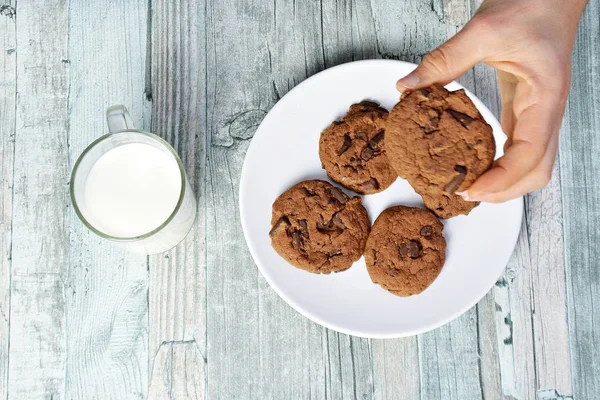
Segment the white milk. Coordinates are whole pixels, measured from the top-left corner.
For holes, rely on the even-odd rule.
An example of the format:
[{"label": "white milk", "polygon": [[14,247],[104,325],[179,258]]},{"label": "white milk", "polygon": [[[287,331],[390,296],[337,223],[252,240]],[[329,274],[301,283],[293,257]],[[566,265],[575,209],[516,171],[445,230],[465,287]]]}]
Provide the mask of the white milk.
[{"label": "white milk", "polygon": [[180,197],[181,185],[181,174],[175,158],[168,152],[147,144],[139,143],[129,143],[110,150],[98,159],[91,169],[85,184],[82,208],[85,218],[98,230],[113,237],[128,238],[139,236],[148,233],[157,228],[167,220],[174,210]]}]

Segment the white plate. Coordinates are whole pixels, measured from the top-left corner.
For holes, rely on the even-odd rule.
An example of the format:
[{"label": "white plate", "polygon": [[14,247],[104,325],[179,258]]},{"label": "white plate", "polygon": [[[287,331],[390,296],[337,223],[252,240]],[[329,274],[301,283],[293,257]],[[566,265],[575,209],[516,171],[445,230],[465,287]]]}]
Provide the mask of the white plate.
[{"label": "white plate", "polygon": [[[284,191],[299,181],[307,179],[328,179],[319,161],[318,148],[320,133],[334,120],[342,116],[351,104],[365,99],[376,100],[389,109],[400,99],[395,87],[396,80],[415,68],[414,64],[388,60],[372,60],[348,63],[326,70],[304,81],[283,97],[265,117],[250,144],[242,170],[240,188],[240,210],[243,229],[249,249],[259,269],[274,290],[292,307],[310,319],[326,327],[352,335],[375,338],[392,338],[418,334],[438,327],[459,316],[478,302],[497,281],[508,261],[518,238],[523,211],[523,202],[521,198],[502,204],[482,204],[473,210],[469,216],[461,216],[445,221],[444,235],[448,243],[446,263],[437,279],[421,294],[406,298],[394,296],[371,282],[363,257],[345,272],[327,275],[312,274],[291,266],[272,249],[269,236],[272,202]],[[387,207],[398,204],[422,206],[421,199],[405,180],[399,179],[389,188],[380,194],[362,196],[372,222]],[[498,150],[497,158],[501,154],[505,137],[498,122],[490,111],[472,94],[467,92],[486,120],[493,128]],[[453,82],[447,86],[451,91],[463,87]]]}]

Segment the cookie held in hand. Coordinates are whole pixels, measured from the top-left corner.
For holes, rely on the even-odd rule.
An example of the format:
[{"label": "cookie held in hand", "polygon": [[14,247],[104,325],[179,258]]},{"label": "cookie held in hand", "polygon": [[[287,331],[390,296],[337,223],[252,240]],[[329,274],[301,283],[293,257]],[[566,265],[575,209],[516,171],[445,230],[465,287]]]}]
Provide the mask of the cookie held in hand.
[{"label": "cookie held in hand", "polygon": [[279,255],[298,268],[315,273],[326,273],[343,271],[351,267],[353,263],[361,257],[370,231],[370,223],[367,212],[359,197],[350,198],[341,190],[325,181],[317,180],[309,180],[298,183],[277,198],[272,207],[272,227],[270,233],[272,247],[276,250]]},{"label": "cookie held in hand", "polygon": [[431,87],[403,93],[401,100],[390,113],[387,120],[386,131],[385,148],[390,164],[399,176],[409,181],[414,190],[423,197],[425,206],[441,218],[449,218],[462,214],[468,214],[478,203],[466,201],[454,192],[466,190],[485,172],[492,166],[495,153],[495,143],[491,127],[485,121],[475,106],[462,89],[451,93],[439,84]]}]

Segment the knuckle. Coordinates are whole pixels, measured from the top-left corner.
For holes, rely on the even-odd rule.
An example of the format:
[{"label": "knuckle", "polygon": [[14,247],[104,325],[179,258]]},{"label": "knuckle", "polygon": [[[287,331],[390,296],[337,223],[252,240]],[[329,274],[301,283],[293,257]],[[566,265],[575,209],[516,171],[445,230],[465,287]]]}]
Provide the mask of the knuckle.
[{"label": "knuckle", "polygon": [[497,22],[498,18],[496,17],[495,13],[485,12],[480,13],[482,14],[476,14],[474,18],[469,22],[469,27],[475,31],[484,32],[495,30],[498,24]]},{"label": "knuckle", "polygon": [[429,53],[423,58],[422,65],[429,70],[439,75],[447,75],[450,70],[450,60],[448,52],[443,46],[433,50]]}]

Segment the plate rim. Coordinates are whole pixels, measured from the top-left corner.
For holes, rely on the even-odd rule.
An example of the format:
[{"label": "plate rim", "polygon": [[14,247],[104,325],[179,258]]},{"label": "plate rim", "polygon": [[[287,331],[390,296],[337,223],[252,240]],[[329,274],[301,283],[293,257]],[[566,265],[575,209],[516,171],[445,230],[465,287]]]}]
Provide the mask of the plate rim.
[{"label": "plate rim", "polygon": [[[384,333],[366,332],[343,327],[325,320],[298,305],[288,297],[282,289],[265,272],[254,249],[250,244],[249,231],[245,217],[247,213],[243,196],[247,172],[248,155],[256,148],[255,141],[251,140],[245,155],[240,176],[238,191],[238,205],[243,234],[246,245],[259,272],[269,285],[272,290],[289,306],[304,317],[328,329],[345,334],[358,337],[372,339],[393,339],[413,336],[428,332],[443,326],[458,318],[478,304],[489,291],[493,289],[493,285],[477,294],[477,299],[466,306],[459,309],[455,313],[450,313],[437,321],[402,333],[396,332]],[[287,102],[290,94],[300,89],[318,76],[322,78],[322,74],[329,74],[341,69],[352,68],[359,64],[391,64],[407,66],[413,69],[417,67],[417,64],[400,60],[375,59],[346,62],[320,71],[307,78],[288,91],[268,112],[254,134],[260,130],[260,126],[271,113]],[[453,81],[447,84],[457,85],[466,91],[470,98],[476,98],[480,104],[478,108],[481,113],[481,108],[500,125],[496,117],[480,99],[458,82]],[[508,257],[503,268],[495,281],[498,281],[504,272],[508,263],[514,252],[520,236],[520,229],[511,246],[513,250]],[[524,210],[524,199],[522,195],[518,198],[519,216],[519,226],[522,225]]]}]

